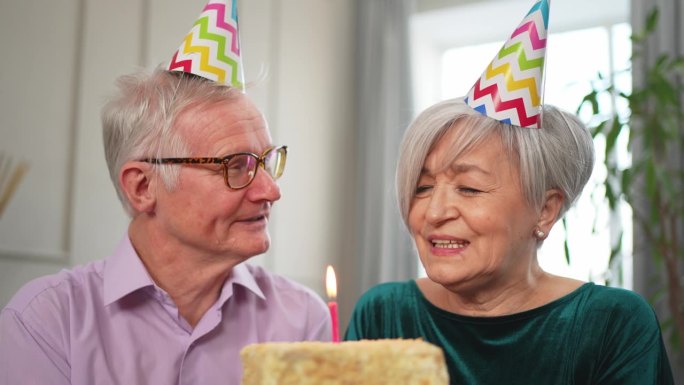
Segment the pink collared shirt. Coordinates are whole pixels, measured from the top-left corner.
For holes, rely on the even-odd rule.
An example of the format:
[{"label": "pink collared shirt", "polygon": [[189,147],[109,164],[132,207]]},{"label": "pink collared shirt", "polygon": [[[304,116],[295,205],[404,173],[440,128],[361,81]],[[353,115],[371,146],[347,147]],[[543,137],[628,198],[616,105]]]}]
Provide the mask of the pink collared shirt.
[{"label": "pink collared shirt", "polygon": [[268,273],[264,269],[245,264],[237,265],[224,285],[219,299],[204,315],[194,329],[178,314],[178,310],[168,294],[155,285],[126,237],[110,258],[34,280],[21,289],[0,314],[0,384],[60,384],[88,385],[101,384],[203,384],[239,385],[242,371],[239,351],[246,345],[256,342],[314,340],[331,341],[330,317],[325,303],[313,291],[283,277]]}]

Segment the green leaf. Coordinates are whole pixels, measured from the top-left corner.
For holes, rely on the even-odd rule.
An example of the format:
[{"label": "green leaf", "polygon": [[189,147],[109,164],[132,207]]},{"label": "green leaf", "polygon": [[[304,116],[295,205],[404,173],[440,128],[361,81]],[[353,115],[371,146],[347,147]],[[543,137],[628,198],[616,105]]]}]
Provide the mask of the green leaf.
[{"label": "green leaf", "polygon": [[611,184],[609,181],[606,181],[605,186],[605,196],[608,202],[609,207],[611,211],[615,209],[616,205],[616,201],[617,201],[615,193]]},{"label": "green leaf", "polygon": [[648,15],[647,17],[645,29],[647,35],[652,33],[655,29],[657,25],[659,17],[659,9],[658,7],[654,7]]},{"label": "green leaf", "polygon": [[629,168],[628,169],[624,169],[621,174],[621,182],[620,184],[622,192],[628,197],[628,202],[631,191],[632,181],[632,170],[633,169]]},{"label": "green leaf", "polygon": [[633,32],[630,38],[634,44],[638,45],[644,44],[644,40],[653,33],[657,25],[659,17],[659,11],[657,7],[654,7],[647,16],[645,27],[642,31],[638,31]]},{"label": "green leaf", "polygon": [[663,258],[662,254],[657,251],[658,250],[654,248],[653,251],[652,256],[655,261],[660,264],[662,264],[663,260]]},{"label": "green leaf", "polygon": [[680,344],[679,332],[676,328],[672,328],[674,329],[670,335],[669,341],[671,345],[674,349],[672,350],[676,351],[679,351],[681,347]]},{"label": "green leaf", "polygon": [[623,231],[620,230],[616,244],[612,246],[609,258],[609,265],[611,265],[616,262],[614,261],[617,257],[621,255],[622,247],[622,243]]},{"label": "green leaf", "polygon": [[592,114],[595,115],[599,113],[599,104],[597,99],[598,93],[597,89],[593,89],[589,94],[585,95],[580,104],[577,110],[578,113],[585,104],[588,103],[591,105],[592,110]]},{"label": "green leaf", "polygon": [[658,182],[659,189],[664,195],[664,200],[667,202],[671,201],[674,199],[678,199],[681,194],[675,187],[673,183],[672,184],[673,177],[668,171],[667,167],[657,167],[656,170],[657,184]]},{"label": "green leaf", "polygon": [[607,121],[603,121],[598,124],[598,125],[591,129],[591,133],[593,139],[594,138],[599,134],[602,133],[606,125]]},{"label": "green leaf", "polygon": [[679,97],[676,83],[669,78],[667,73],[664,73],[664,68],[657,72],[653,72],[650,76],[650,81],[651,85],[650,90],[656,97],[659,103],[665,103],[665,105],[678,105],[678,97]]},{"label": "green leaf", "polygon": [[684,57],[682,57],[675,59],[672,63],[672,69],[675,70],[684,70]]},{"label": "green leaf", "polygon": [[656,201],[658,192],[658,188],[656,175],[655,164],[654,162],[647,162],[645,172],[645,187],[647,196],[651,202]]},{"label": "green leaf", "polygon": [[[664,287],[660,286],[659,286],[657,290],[648,298],[648,302],[652,304],[653,305],[655,305],[663,299],[667,293],[666,289]],[[655,278],[654,278],[649,286],[650,288],[656,287],[661,283],[659,279]]]},{"label": "green leaf", "polygon": [[613,152],[617,139],[621,131],[622,126],[619,121],[615,116],[612,121],[611,127],[606,137],[606,150],[605,148],[606,159],[609,159],[609,155]]}]

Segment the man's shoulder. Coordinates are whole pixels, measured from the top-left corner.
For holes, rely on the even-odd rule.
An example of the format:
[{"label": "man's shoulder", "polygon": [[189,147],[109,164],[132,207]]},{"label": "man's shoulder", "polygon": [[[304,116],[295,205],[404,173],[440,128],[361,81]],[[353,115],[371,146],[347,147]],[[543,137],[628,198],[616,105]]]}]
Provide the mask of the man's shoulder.
[{"label": "man's shoulder", "polygon": [[77,266],[70,269],[64,269],[56,273],[39,277],[28,282],[18,290],[6,306],[5,309],[10,309],[20,314],[32,307],[41,306],[54,306],[67,305],[72,301],[75,296],[91,295],[95,291],[93,286],[97,286],[102,279],[102,268],[105,261],[96,261],[81,266]]}]

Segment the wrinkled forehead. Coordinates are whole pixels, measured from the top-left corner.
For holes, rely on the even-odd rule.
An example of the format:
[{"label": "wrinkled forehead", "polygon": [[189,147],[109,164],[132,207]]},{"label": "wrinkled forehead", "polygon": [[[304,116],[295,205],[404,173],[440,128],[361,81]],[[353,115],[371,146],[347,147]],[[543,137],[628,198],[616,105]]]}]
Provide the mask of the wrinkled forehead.
[{"label": "wrinkled forehead", "polygon": [[188,110],[180,116],[175,125],[178,138],[184,142],[188,151],[205,156],[224,156],[230,153],[245,151],[260,153],[272,144],[271,136],[267,125],[261,113],[253,103],[246,98],[237,99],[209,104],[202,104]]},{"label": "wrinkled forehead", "polygon": [[177,131],[185,136],[189,136],[196,135],[198,130],[211,130],[216,128],[227,129],[233,128],[237,130],[242,130],[243,125],[261,129],[268,129],[263,115],[252,101],[244,95],[238,95],[233,97],[211,100],[200,101],[188,105],[180,112],[175,124]]},{"label": "wrinkled forehead", "polygon": [[447,126],[437,135],[425,157],[425,161],[439,148],[442,159],[438,159],[442,169],[432,170],[435,172],[443,171],[456,163],[459,159],[469,152],[481,146],[491,146],[502,149],[506,156],[510,155],[508,150],[502,143],[501,129],[506,129],[499,123],[492,119],[478,116],[466,116],[459,119]]}]

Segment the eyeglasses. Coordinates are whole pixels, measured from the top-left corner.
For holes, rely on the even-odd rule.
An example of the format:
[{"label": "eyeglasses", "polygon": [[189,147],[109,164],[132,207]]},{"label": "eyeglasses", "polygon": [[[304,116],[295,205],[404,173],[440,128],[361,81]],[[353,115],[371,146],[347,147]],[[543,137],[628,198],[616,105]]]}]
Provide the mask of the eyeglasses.
[{"label": "eyeglasses", "polygon": [[228,155],[222,158],[206,157],[182,158],[151,158],[143,159],[140,161],[156,164],[221,164],[226,185],[230,188],[236,190],[247,187],[254,179],[259,165],[276,181],[282,175],[285,167],[287,155],[287,146],[281,146],[268,149],[260,156],[250,152],[242,152]]}]

